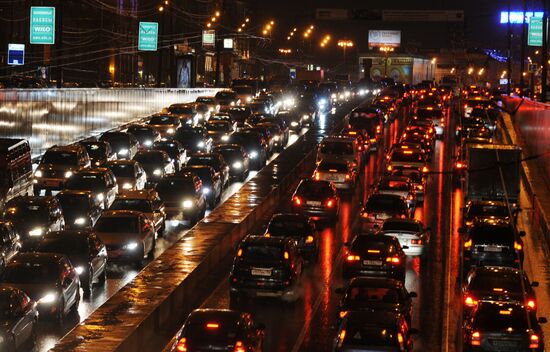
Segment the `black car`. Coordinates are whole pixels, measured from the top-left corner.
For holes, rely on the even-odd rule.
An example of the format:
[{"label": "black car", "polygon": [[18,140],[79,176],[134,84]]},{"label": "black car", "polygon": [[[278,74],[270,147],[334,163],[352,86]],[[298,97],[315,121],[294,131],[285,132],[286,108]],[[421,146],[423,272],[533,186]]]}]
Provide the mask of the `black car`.
[{"label": "black car", "polygon": [[244,127],[245,125],[246,120],[252,115],[252,112],[250,108],[246,106],[232,106],[234,107],[222,108],[221,112],[222,111],[228,113],[231,117],[233,121],[237,122],[237,127],[240,128]]},{"label": "black car", "polygon": [[403,315],[410,326],[411,320],[412,298],[417,297],[416,292],[408,292],[403,282],[394,279],[361,277],[357,277],[352,279],[347,288],[337,291],[345,294],[341,301],[339,318],[343,318],[351,311],[360,311],[371,310],[397,312]]},{"label": "black car", "polygon": [[182,144],[188,151],[192,153],[201,152],[209,153],[211,150],[213,142],[204,127],[198,127],[182,126],[176,130],[176,132],[173,138]]},{"label": "black car", "polygon": [[19,237],[15,228],[13,224],[9,221],[0,221],[0,272],[2,271],[5,265],[14,255],[18,253],[21,248],[21,243]]},{"label": "black car", "polygon": [[65,230],[67,231],[51,232],[43,237],[35,249],[36,252],[49,253],[57,253],[65,255],[69,259],[78,275],[85,295],[89,296],[92,291],[92,286],[94,282],[105,283],[106,277],[107,255],[106,247],[98,237],[90,230]]},{"label": "black car", "polygon": [[251,314],[232,310],[218,309],[197,309],[191,313],[178,333],[170,352],[191,351],[225,351],[248,352],[258,352],[263,351],[264,329],[263,325],[255,324]]},{"label": "black car", "polygon": [[344,255],[343,274],[344,278],[350,278],[356,276],[381,277],[393,278],[401,281],[405,281],[406,256],[399,242],[395,237],[372,234],[362,234],[355,237],[350,244],[346,244],[348,251]]},{"label": "black car", "polygon": [[248,155],[245,151],[240,145],[236,144],[223,144],[215,147],[213,151],[222,155],[224,159],[230,168],[229,173],[231,177],[235,177],[240,181],[244,181],[249,174],[250,166],[250,159]]},{"label": "black car", "polygon": [[381,227],[385,220],[393,218],[400,218],[405,219],[410,217],[410,210],[407,201],[404,197],[395,194],[373,193],[368,198],[364,207],[360,210],[361,224],[362,228],[366,231],[377,227]]},{"label": "black car", "polygon": [[116,159],[116,154],[111,147],[109,143],[105,141],[90,140],[78,143],[85,147],[89,156],[92,167],[100,167],[105,165],[109,161]]},{"label": "black car", "polygon": [[100,205],[104,209],[108,209],[118,194],[118,185],[113,172],[108,168],[95,168],[93,169],[84,169],[77,172],[70,177],[66,184],[65,188],[69,190],[90,191]]},{"label": "black car", "polygon": [[62,209],[57,199],[51,196],[19,196],[7,202],[4,211],[4,219],[9,221],[14,225],[16,230],[20,237],[23,247],[31,246],[45,234],[51,231],[58,231],[64,229],[64,221]]},{"label": "black car", "polygon": [[109,143],[116,154],[118,159],[125,159],[129,160],[133,158],[138,149],[139,142],[132,134],[124,132],[118,131],[111,131],[103,133],[99,139],[100,141],[104,141]]},{"label": "black car", "polygon": [[282,134],[282,139],[281,143],[284,147],[288,144],[289,134],[289,127],[285,120],[281,117],[277,116],[275,117],[263,117],[260,121],[260,123],[272,123],[278,125]]},{"label": "black car", "polygon": [[247,236],[240,243],[234,260],[229,279],[230,287],[230,297],[233,304],[248,296],[258,296],[279,297],[285,300],[297,300],[301,293],[299,289],[303,267],[303,263],[295,240],[288,238],[283,238],[259,236]]},{"label": "black car", "polygon": [[275,151],[275,141],[271,132],[268,128],[260,126],[252,126],[254,127],[249,127],[242,129],[241,128],[241,132],[252,132],[259,133],[262,137],[265,143],[267,156],[270,157]]},{"label": "black car", "polygon": [[524,253],[523,248],[523,242],[520,237],[525,232],[516,233],[512,225],[493,224],[484,222],[483,223],[475,224],[468,231],[463,241],[463,260],[464,272],[467,273],[472,267],[481,266],[500,266],[519,267],[523,262]]},{"label": "black car", "polygon": [[237,144],[243,147],[247,153],[250,159],[251,163],[251,167],[256,170],[260,170],[266,163],[268,158],[267,146],[265,141],[261,134],[257,132],[251,131],[242,131],[231,134],[229,141],[230,143]]},{"label": "black car", "polygon": [[18,288],[22,290],[38,303],[38,310],[41,316],[53,316],[60,324],[68,313],[77,311],[80,300],[80,284],[78,274],[71,263],[68,258],[61,254],[43,253],[19,253],[10,261],[3,272],[0,277],[0,283],[6,284]]},{"label": "black car", "polygon": [[464,207],[463,225],[468,228],[474,225],[475,222],[485,219],[494,219],[501,223],[510,223],[510,214],[506,203],[501,201],[471,201]]},{"label": "black car", "polygon": [[290,130],[292,130],[296,132],[300,131],[301,128],[305,126],[309,119],[305,118],[303,113],[301,113],[295,110],[287,110],[278,112],[277,117],[283,119]]},{"label": "black car", "polygon": [[163,178],[156,186],[156,190],[160,198],[165,203],[165,211],[168,219],[174,219],[189,220],[193,226],[206,215],[207,202],[202,189],[202,182],[199,177],[191,174],[177,174],[179,175],[170,176]]},{"label": "black car", "polygon": [[56,196],[63,211],[63,215],[66,229],[93,227],[93,226],[101,214],[102,208],[102,203],[93,195],[91,191],[82,190],[64,190],[59,193]]},{"label": "black car", "polygon": [[208,202],[209,208],[212,209],[220,202],[222,193],[222,181],[219,174],[211,167],[206,165],[196,165],[192,166],[187,166],[183,168],[180,172],[183,174],[188,173],[194,174],[200,178],[202,182],[202,189],[205,196]]},{"label": "black car", "polygon": [[147,125],[134,124],[128,127],[127,132],[133,135],[137,140],[139,142],[140,148],[151,148],[153,144],[161,139],[161,135],[154,127]]},{"label": "black car", "polygon": [[337,191],[333,184],[331,182],[323,181],[317,181],[310,179],[303,179],[298,186],[291,199],[291,208],[293,212],[308,216],[315,220],[325,219],[335,223],[339,215],[340,200]]},{"label": "black car", "polygon": [[520,352],[535,351],[540,352],[544,351],[544,340],[540,323],[546,323],[546,318],[542,318],[537,319],[533,314],[528,314],[527,308],[521,303],[513,302],[485,301],[481,301],[475,309],[470,317],[465,321],[463,331],[463,351],[467,352],[486,351],[513,352]]},{"label": "black car", "polygon": [[295,213],[281,213],[273,215],[266,229],[264,236],[271,237],[286,237],[294,239],[298,245],[298,249],[303,256],[309,260],[313,260],[317,259],[319,252],[319,240],[315,230],[315,224],[306,216]]},{"label": "black car", "polygon": [[182,144],[177,141],[173,140],[163,140],[154,143],[152,148],[155,150],[160,150],[166,152],[174,164],[176,172],[180,170],[186,164],[187,158],[187,151]]},{"label": "black car", "polygon": [[229,167],[226,163],[221,154],[217,153],[195,153],[197,154],[192,154],[187,163],[187,166],[202,165],[206,165],[212,167],[219,176],[222,181],[223,188],[227,187],[229,183]]},{"label": "black car", "polygon": [[387,352],[408,352],[412,351],[413,347],[412,335],[417,334],[416,330],[410,328],[405,319],[402,315],[396,312],[375,310],[373,311],[353,311],[346,315],[342,321],[338,330],[334,343],[333,352],[354,352],[358,351]]},{"label": "black car", "polygon": [[532,287],[538,287],[538,282],[530,282],[525,271],[513,268],[501,267],[483,266],[472,269],[468,275],[463,288],[463,294],[464,312],[469,312],[482,300],[513,301],[525,304],[526,308],[531,311],[535,312],[537,308],[535,292]]},{"label": "black car", "polygon": [[148,182],[151,183],[155,183],[164,177],[171,175],[175,173],[175,168],[174,163],[167,153],[161,150],[141,150],[134,156],[133,160],[137,161],[142,166],[146,173]]},{"label": "black car", "polygon": [[0,337],[0,351],[22,351],[25,346],[30,351],[35,343],[38,315],[37,306],[36,302],[32,300],[21,290],[15,287],[4,285],[0,285]]}]

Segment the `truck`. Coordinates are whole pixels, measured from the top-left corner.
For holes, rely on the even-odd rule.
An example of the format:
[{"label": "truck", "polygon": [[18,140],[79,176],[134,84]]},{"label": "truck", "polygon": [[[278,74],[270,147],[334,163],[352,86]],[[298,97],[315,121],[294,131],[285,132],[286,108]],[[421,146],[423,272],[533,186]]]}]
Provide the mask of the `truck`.
[{"label": "truck", "polygon": [[484,200],[506,201],[506,195],[510,204],[515,208],[519,205],[520,187],[521,148],[515,145],[495,144],[469,144],[466,149],[466,164],[467,170],[466,175],[464,192],[466,205],[469,201]]}]

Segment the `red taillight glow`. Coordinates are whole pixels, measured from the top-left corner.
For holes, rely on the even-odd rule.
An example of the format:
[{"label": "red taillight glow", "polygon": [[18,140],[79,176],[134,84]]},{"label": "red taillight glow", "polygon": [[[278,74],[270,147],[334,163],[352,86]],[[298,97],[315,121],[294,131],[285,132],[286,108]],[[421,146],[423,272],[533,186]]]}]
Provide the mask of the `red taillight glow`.
[{"label": "red taillight glow", "polygon": [[320,174],[319,172],[315,172],[314,177],[315,180],[318,181],[320,180]]},{"label": "red taillight glow", "polygon": [[207,323],[206,327],[208,328],[206,329],[217,329],[219,328],[219,324],[217,323]]},{"label": "red taillight glow", "polygon": [[293,197],[293,202],[296,206],[300,206],[302,204],[302,200],[297,196]]},{"label": "red taillight glow", "polygon": [[475,307],[478,303],[478,301],[474,299],[474,298],[470,296],[466,296],[464,300],[464,304],[468,307]]},{"label": "red taillight glow", "polygon": [[464,166],[461,162],[457,162],[456,164],[456,168],[460,169],[464,167]]},{"label": "red taillight glow", "polygon": [[359,261],[360,259],[360,257],[355,255],[351,255],[351,254],[347,256],[346,259],[349,262]]},{"label": "red taillight glow", "polygon": [[241,341],[237,341],[235,344],[235,347],[234,352],[245,352],[246,350],[246,349]]},{"label": "red taillight glow", "polygon": [[176,346],[176,350],[182,352],[186,352],[188,351],[186,343],[186,338],[181,338],[178,342]]},{"label": "red taillight glow", "polygon": [[386,257],[386,262],[394,264],[400,264],[401,261],[400,258],[396,257],[388,257],[387,259]]},{"label": "red taillight glow", "polygon": [[350,174],[346,174],[345,177],[346,180],[350,180],[351,179],[351,175]]},{"label": "red taillight glow", "polygon": [[519,251],[523,249],[523,248],[522,244],[519,243],[515,241],[514,244],[514,249]]},{"label": "red taillight glow", "polygon": [[530,337],[530,343],[529,348],[532,349],[539,348],[539,339],[538,335],[534,334],[533,333]]},{"label": "red taillight glow", "polygon": [[480,333],[476,331],[477,332],[473,332],[471,336],[471,345],[475,346],[479,346],[481,343]]},{"label": "red taillight glow", "polygon": [[531,300],[528,300],[526,304],[528,308],[533,309],[536,307],[536,304],[534,299],[529,299]]},{"label": "red taillight glow", "polygon": [[424,244],[422,243],[424,242],[420,239],[412,239],[411,242],[411,244],[420,245]]},{"label": "red taillight glow", "polygon": [[329,208],[333,208],[335,205],[335,201],[332,199],[328,199],[326,203],[326,206]]}]

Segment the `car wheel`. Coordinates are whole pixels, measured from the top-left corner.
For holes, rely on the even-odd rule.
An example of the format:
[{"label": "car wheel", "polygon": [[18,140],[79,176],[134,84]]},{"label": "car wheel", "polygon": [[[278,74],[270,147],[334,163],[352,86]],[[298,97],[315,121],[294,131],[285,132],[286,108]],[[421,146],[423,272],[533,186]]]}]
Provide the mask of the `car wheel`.
[{"label": "car wheel", "polygon": [[71,313],[76,314],[74,315],[78,314],[78,309],[81,297],[80,295],[80,291],[78,289],[73,306],[71,308]]},{"label": "car wheel", "polygon": [[161,226],[157,232],[159,237],[163,237],[166,230],[166,225],[165,221],[167,220],[164,220]]},{"label": "car wheel", "polygon": [[100,284],[104,285],[107,279],[107,271],[106,267],[105,267],[102,272],[101,274],[98,278]]},{"label": "car wheel", "polygon": [[87,282],[84,283],[83,281],[82,286],[84,297],[90,297],[92,292],[93,278],[93,270],[90,268]]},{"label": "car wheel", "polygon": [[156,247],[156,239],[153,239],[153,242],[150,250],[147,255],[147,258],[151,260],[155,259],[154,258],[154,254]]}]

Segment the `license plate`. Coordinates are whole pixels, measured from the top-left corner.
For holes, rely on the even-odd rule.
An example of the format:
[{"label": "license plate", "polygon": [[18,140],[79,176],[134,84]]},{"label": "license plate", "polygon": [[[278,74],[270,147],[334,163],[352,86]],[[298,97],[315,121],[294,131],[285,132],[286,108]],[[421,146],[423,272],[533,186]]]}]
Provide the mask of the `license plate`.
[{"label": "license plate", "polygon": [[321,206],[322,203],[319,201],[307,201],[306,204],[310,206]]},{"label": "license plate", "polygon": [[484,249],[484,251],[489,252],[501,252],[502,250],[502,248],[497,246],[486,246]]},{"label": "license plate", "polygon": [[378,266],[382,265],[382,261],[376,260],[363,260],[363,265],[368,266]]},{"label": "license plate", "polygon": [[252,275],[255,276],[261,276],[268,277],[272,275],[272,270],[270,269],[252,269],[251,272]]},{"label": "license plate", "polygon": [[59,186],[60,183],[57,181],[45,181],[45,185],[48,186],[55,187]]},{"label": "license plate", "polygon": [[390,218],[390,216],[386,214],[376,214],[375,217],[377,219],[384,220]]},{"label": "license plate", "polygon": [[337,175],[329,175],[325,178],[327,178],[327,180],[331,181],[335,181],[339,180],[339,176]]},{"label": "license plate", "polygon": [[498,348],[505,348],[510,349],[508,348],[513,348],[517,347],[517,342],[513,341],[506,341],[492,340],[493,347],[494,346]]}]

